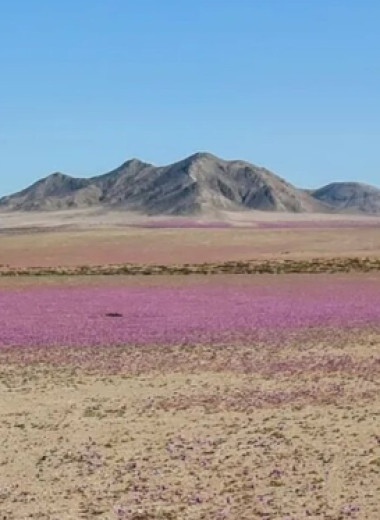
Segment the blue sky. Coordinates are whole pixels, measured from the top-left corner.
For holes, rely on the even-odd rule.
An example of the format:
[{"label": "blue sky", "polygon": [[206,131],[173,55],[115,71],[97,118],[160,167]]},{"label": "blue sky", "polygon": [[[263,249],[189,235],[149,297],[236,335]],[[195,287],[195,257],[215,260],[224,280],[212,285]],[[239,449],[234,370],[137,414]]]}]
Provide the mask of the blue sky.
[{"label": "blue sky", "polygon": [[172,162],[196,151],[208,151],[225,158],[241,158],[269,168],[297,185],[314,187],[335,180],[357,180],[380,185],[379,135],[380,131],[380,2],[375,0],[218,0],[14,0],[0,2],[0,194],[14,191],[56,170],[79,176],[101,174],[133,156],[159,165]]}]

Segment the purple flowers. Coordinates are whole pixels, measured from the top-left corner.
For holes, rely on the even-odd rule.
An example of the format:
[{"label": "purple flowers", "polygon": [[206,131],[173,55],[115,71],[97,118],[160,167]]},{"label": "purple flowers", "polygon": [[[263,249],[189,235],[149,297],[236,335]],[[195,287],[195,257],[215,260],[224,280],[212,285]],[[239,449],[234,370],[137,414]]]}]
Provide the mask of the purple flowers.
[{"label": "purple flowers", "polygon": [[254,341],[263,341],[302,329],[319,328],[346,328],[380,324],[380,280],[360,277],[351,280],[331,278],[331,284],[319,284],[316,276],[303,284],[278,282],[267,285],[257,283],[217,285],[211,284],[176,287],[70,288],[39,288],[0,291],[0,346],[95,346],[144,344],[205,343],[246,339]]},{"label": "purple flowers", "polygon": [[355,504],[349,504],[342,507],[342,513],[347,516],[352,516],[360,511],[360,506],[359,506]]}]

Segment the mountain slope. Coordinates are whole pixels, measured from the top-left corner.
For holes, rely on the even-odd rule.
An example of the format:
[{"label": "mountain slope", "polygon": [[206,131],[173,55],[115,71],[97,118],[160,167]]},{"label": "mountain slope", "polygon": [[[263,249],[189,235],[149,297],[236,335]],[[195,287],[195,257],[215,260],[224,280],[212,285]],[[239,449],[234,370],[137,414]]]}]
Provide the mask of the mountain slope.
[{"label": "mountain slope", "polygon": [[365,184],[353,182],[339,182],[332,183],[317,190],[312,193],[313,198],[319,201],[327,204],[337,210],[358,212],[374,214],[380,214],[380,189]]},{"label": "mountain slope", "polygon": [[55,173],[47,177],[38,181],[31,186],[13,195],[0,199],[0,208],[12,210],[49,210],[62,209],[87,204],[97,200],[96,194],[93,186],[89,180],[85,179],[77,179],[61,173]]},{"label": "mountain slope", "polygon": [[126,162],[118,168],[106,174],[88,179],[78,179],[58,173],[41,180],[19,193],[0,199],[0,210],[51,210],[100,206],[132,210],[150,214],[170,214],[174,215],[191,214],[227,209],[253,209],[271,211],[304,212],[328,211],[328,207],[323,199],[298,189],[264,168],[258,167],[244,161],[225,161],[207,153],[198,153],[183,160],[167,166],[159,167],[134,159]]}]

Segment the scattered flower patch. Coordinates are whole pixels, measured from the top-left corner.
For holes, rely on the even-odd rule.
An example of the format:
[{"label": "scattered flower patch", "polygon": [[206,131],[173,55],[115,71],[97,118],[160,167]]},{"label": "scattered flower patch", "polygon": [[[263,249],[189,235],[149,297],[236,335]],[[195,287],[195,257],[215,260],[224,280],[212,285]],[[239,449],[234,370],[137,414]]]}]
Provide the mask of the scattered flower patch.
[{"label": "scattered flower patch", "polygon": [[352,281],[331,279],[331,283],[319,285],[317,278],[302,285],[281,285],[213,286],[161,287],[79,288],[37,288],[0,291],[0,346],[92,346],[207,343],[243,341],[274,341],[281,342],[297,330],[332,329],[349,329],[365,326],[376,326],[380,324],[380,280],[358,279]]}]

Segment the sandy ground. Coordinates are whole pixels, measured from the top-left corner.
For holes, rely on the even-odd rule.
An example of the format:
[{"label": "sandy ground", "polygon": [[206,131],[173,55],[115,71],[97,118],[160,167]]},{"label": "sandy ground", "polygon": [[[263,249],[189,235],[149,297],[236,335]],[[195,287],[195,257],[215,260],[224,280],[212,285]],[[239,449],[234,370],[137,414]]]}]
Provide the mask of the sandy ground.
[{"label": "sandy ground", "polygon": [[114,228],[86,230],[69,230],[37,232],[10,232],[0,235],[0,265],[9,265],[13,267],[68,266],[131,263],[161,263],[165,264],[213,262],[232,260],[287,258],[339,257],[356,256],[380,256],[380,228],[374,227],[359,228],[360,227],[347,228],[315,229],[256,229],[252,228],[222,229],[168,229]]},{"label": "sandy ground", "polygon": [[[0,264],[16,267],[67,266],[130,263],[192,263],[271,258],[302,258],[336,256],[380,256],[380,218],[350,215],[298,214],[256,212],[227,212],[189,220],[211,226],[217,221],[233,227],[220,228],[167,228],[145,227],[167,222],[169,217],[150,218],[133,213],[119,212],[106,212],[99,210],[73,210],[57,212],[0,213]],[[267,224],[280,226],[274,229],[264,229],[260,227]]]},{"label": "sandy ground", "polygon": [[[380,343],[379,333],[363,331],[332,346],[316,342],[289,345],[269,356],[261,370],[242,371],[248,347],[234,347],[234,358],[241,363],[224,367],[218,362],[226,356],[223,351],[201,346],[187,354],[198,361],[191,366],[181,362],[182,350],[171,351],[159,369],[148,364],[144,370],[111,373],[97,367],[63,366],[26,362],[19,357],[0,356],[0,509],[2,519],[141,519],[319,519],[342,520],[349,518],[377,520],[380,516],[380,404],[378,355]],[[112,349],[103,356],[117,355]],[[307,355],[311,363],[302,362]]]},{"label": "sandy ground", "polygon": [[321,222],[337,224],[343,221],[355,224],[367,225],[371,224],[380,225],[380,216],[372,216],[340,213],[332,214],[271,212],[250,210],[242,212],[220,211],[200,216],[188,217],[174,217],[162,216],[150,217],[135,212],[121,211],[108,211],[103,208],[91,208],[93,209],[72,210],[48,212],[0,212],[0,229],[68,227],[80,229],[112,227],[127,227],[133,225],[147,225],[165,223],[171,220],[175,222],[191,221],[201,223],[223,222],[232,226],[253,227],[262,223],[270,223],[281,222],[296,223],[300,221],[312,223]]},{"label": "sandy ground", "polygon": [[380,280],[380,273],[376,271],[367,273],[363,272],[353,273],[331,273],[310,274],[304,273],[275,275],[269,274],[252,275],[248,274],[218,274],[207,276],[195,274],[191,276],[177,275],[178,276],[168,275],[152,276],[138,275],[132,276],[114,275],[104,276],[100,275],[86,276],[77,275],[73,276],[35,276],[0,277],[0,289],[13,289],[50,287],[54,288],[105,287],[157,287],[165,288],[169,287],[230,286],[238,288],[249,286],[271,288],[287,287],[291,288],[298,287],[301,291],[306,285],[318,282],[322,287],[331,283],[338,282],[342,283],[346,282],[371,283],[378,284]]},{"label": "sandy ground", "polygon": [[[73,350],[62,356],[62,350],[0,349],[0,520],[40,519],[45,520],[109,519],[148,520],[255,520],[380,519],[380,332],[372,329],[353,332],[327,331],[319,338],[306,336],[274,349],[264,345],[198,346],[187,349],[94,349],[87,365],[80,362],[81,352]],[[0,263],[18,266],[148,262],[179,263],[251,258],[380,255],[380,230],[373,226],[320,229],[258,229],[253,227],[230,229],[147,229],[128,227],[116,218],[101,225],[94,216],[94,226],[80,226],[81,216],[72,216],[71,229],[22,230],[26,223],[15,216],[2,218],[0,238]],[[61,277],[0,279],[0,288],[65,285],[148,285],[216,283],[301,284],[310,276],[216,276],[208,277],[89,277]],[[34,215],[25,227],[62,226],[62,216],[46,221],[46,215]],[[321,285],[333,277],[357,276],[375,280],[377,274],[317,275]]]}]

